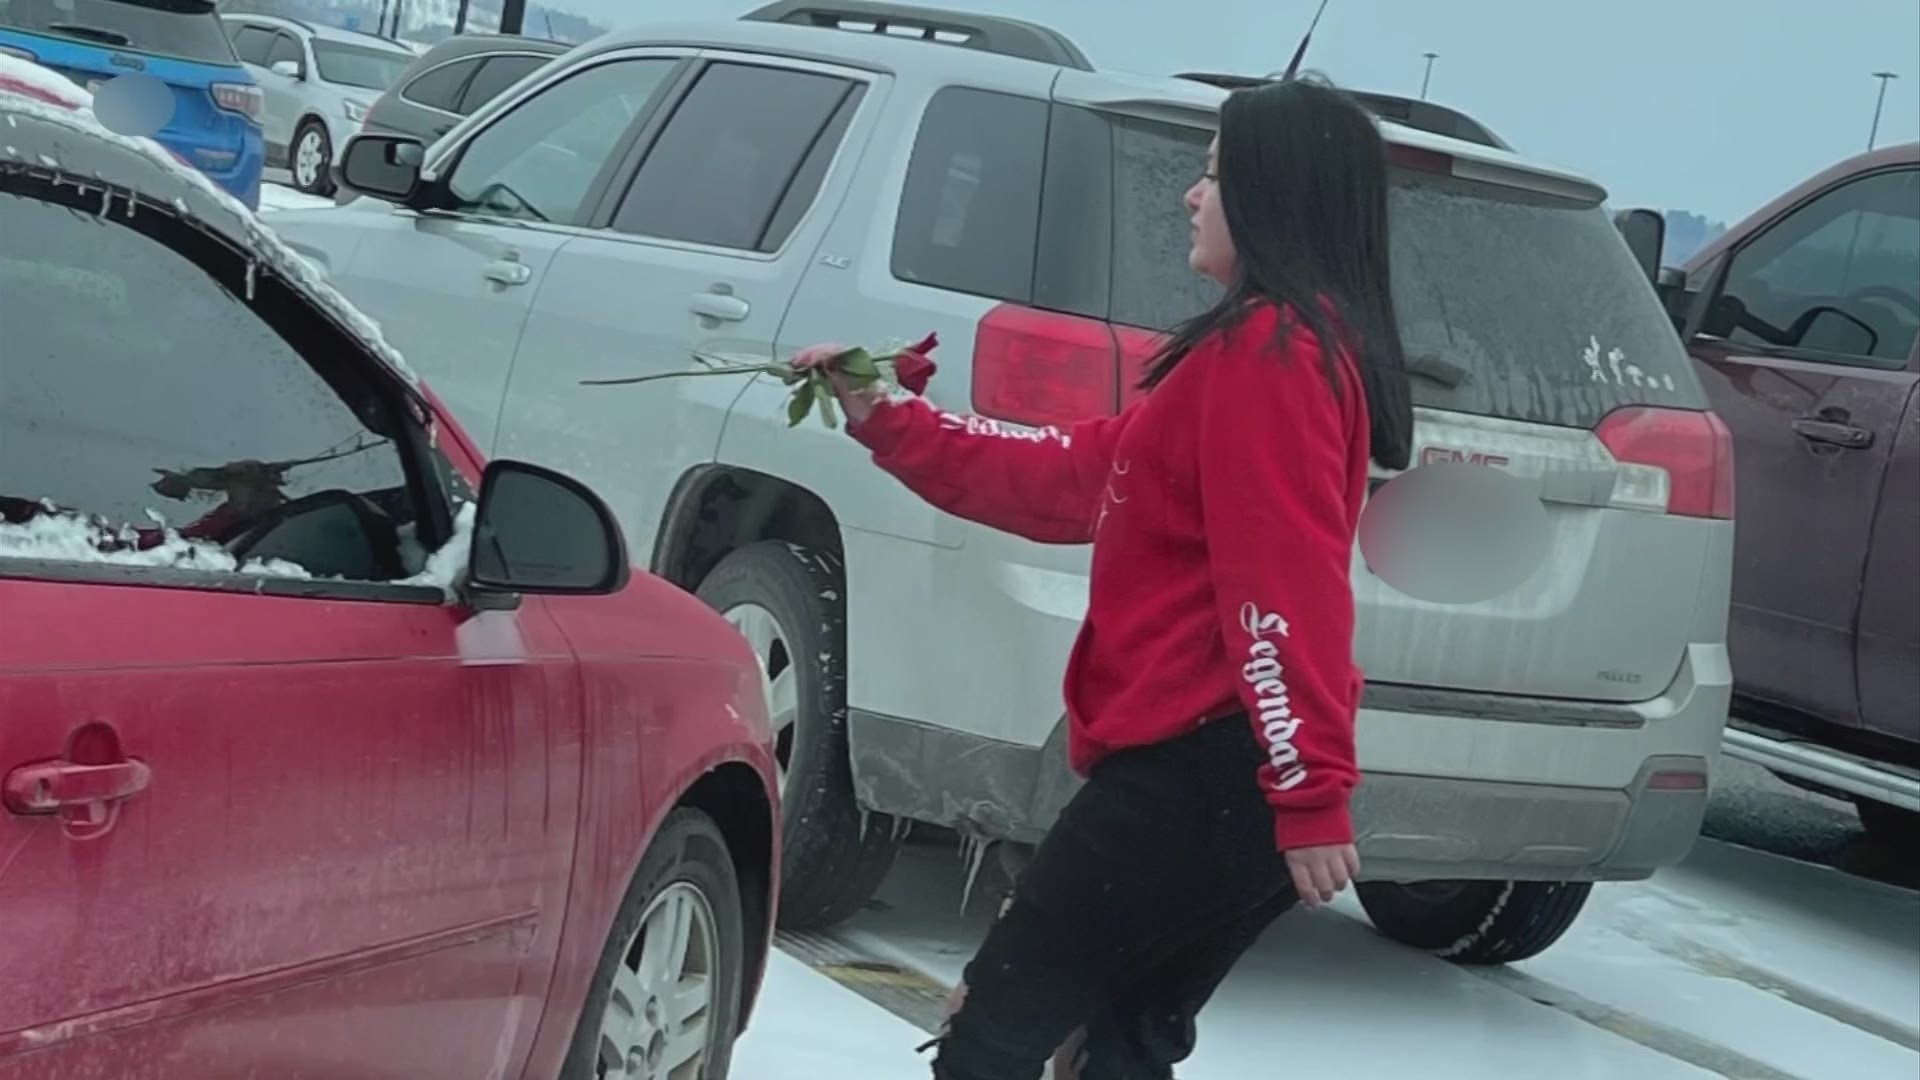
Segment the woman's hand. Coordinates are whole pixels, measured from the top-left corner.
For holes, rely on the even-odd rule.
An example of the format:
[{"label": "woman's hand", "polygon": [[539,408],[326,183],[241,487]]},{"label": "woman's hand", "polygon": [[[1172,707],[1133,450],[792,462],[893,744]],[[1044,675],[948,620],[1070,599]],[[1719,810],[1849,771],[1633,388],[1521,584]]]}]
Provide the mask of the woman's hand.
[{"label": "woman's hand", "polygon": [[883,398],[884,390],[878,385],[866,388],[855,387],[830,364],[832,360],[848,351],[847,347],[834,344],[820,344],[801,349],[789,361],[792,367],[800,371],[823,369],[850,427],[857,427],[871,415],[877,402]]},{"label": "woman's hand", "polygon": [[1317,908],[1328,904],[1358,876],[1360,863],[1356,847],[1350,843],[1292,849],[1284,852],[1298,895],[1308,908]]}]

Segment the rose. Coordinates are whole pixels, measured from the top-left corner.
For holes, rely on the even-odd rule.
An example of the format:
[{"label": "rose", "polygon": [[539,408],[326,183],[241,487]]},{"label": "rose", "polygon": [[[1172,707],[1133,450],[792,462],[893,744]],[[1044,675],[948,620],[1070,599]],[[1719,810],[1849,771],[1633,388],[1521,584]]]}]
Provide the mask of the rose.
[{"label": "rose", "polygon": [[695,354],[701,369],[601,380],[582,380],[582,385],[629,385],[670,378],[731,375],[768,375],[793,388],[788,409],[789,426],[798,426],[817,406],[828,428],[839,427],[835,402],[844,393],[875,394],[892,385],[921,395],[938,368],[929,355],[938,344],[937,335],[929,335],[916,344],[877,354],[863,348],[838,348],[821,357],[817,349],[805,351],[789,363],[747,364],[720,363]]}]

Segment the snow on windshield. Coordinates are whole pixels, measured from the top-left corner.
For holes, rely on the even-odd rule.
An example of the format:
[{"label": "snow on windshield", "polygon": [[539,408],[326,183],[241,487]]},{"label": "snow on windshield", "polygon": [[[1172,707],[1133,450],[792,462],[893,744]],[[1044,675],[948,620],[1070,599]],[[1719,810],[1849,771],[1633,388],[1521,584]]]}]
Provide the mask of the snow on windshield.
[{"label": "snow on windshield", "polygon": [[[92,113],[92,95],[41,66],[0,52],[0,113],[28,116],[138,153],[200,191],[239,217],[244,224],[246,248],[284,278],[298,283],[324,311],[364,341],[375,355],[413,386],[419,382],[399,352],[386,342],[377,324],[351,305],[310,262],[293,251],[240,202],[151,138],[119,134],[100,124]],[[0,129],[0,157],[20,161],[22,152],[6,141],[4,129]],[[39,165],[59,169],[58,161],[41,155]],[[7,115],[7,126],[16,125],[15,115]],[[59,107],[44,99],[51,97],[64,103]]]}]

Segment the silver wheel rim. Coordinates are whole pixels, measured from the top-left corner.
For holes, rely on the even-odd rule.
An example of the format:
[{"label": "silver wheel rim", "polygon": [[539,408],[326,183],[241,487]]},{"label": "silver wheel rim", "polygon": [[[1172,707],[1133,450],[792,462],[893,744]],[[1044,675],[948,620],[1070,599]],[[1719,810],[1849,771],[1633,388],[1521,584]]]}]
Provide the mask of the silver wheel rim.
[{"label": "silver wheel rim", "polygon": [[760,664],[764,694],[774,735],[779,788],[784,800],[797,730],[798,704],[797,672],[789,636],[779,621],[768,609],[756,604],[741,604],[728,610],[724,617],[748,642]]},{"label": "silver wheel rim", "polygon": [[597,1076],[606,1080],[704,1080],[711,1047],[717,987],[718,946],[712,907],[703,893],[689,882],[675,882],[652,900],[623,950],[615,971],[597,1045]]},{"label": "silver wheel rim", "polygon": [[322,139],[318,130],[309,129],[300,139],[296,148],[294,166],[294,178],[301,187],[312,187],[317,181],[323,160]]}]

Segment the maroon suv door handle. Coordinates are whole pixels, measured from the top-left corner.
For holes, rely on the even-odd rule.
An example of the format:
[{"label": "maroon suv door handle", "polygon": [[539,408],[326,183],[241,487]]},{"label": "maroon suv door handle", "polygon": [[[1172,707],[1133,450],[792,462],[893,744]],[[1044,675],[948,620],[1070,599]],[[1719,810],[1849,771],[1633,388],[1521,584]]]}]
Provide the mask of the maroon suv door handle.
[{"label": "maroon suv door handle", "polygon": [[21,766],[6,775],[0,796],[9,812],[24,815],[45,815],[65,810],[84,811],[83,816],[94,821],[102,820],[109,805],[129,799],[146,789],[151,780],[151,770],[143,761],[130,760],[98,765],[83,765],[61,760],[44,761]]},{"label": "maroon suv door handle", "polygon": [[1796,434],[1809,441],[1849,449],[1863,449],[1871,447],[1875,441],[1873,431],[1839,421],[1810,418],[1801,418],[1792,421],[1792,427]]}]

